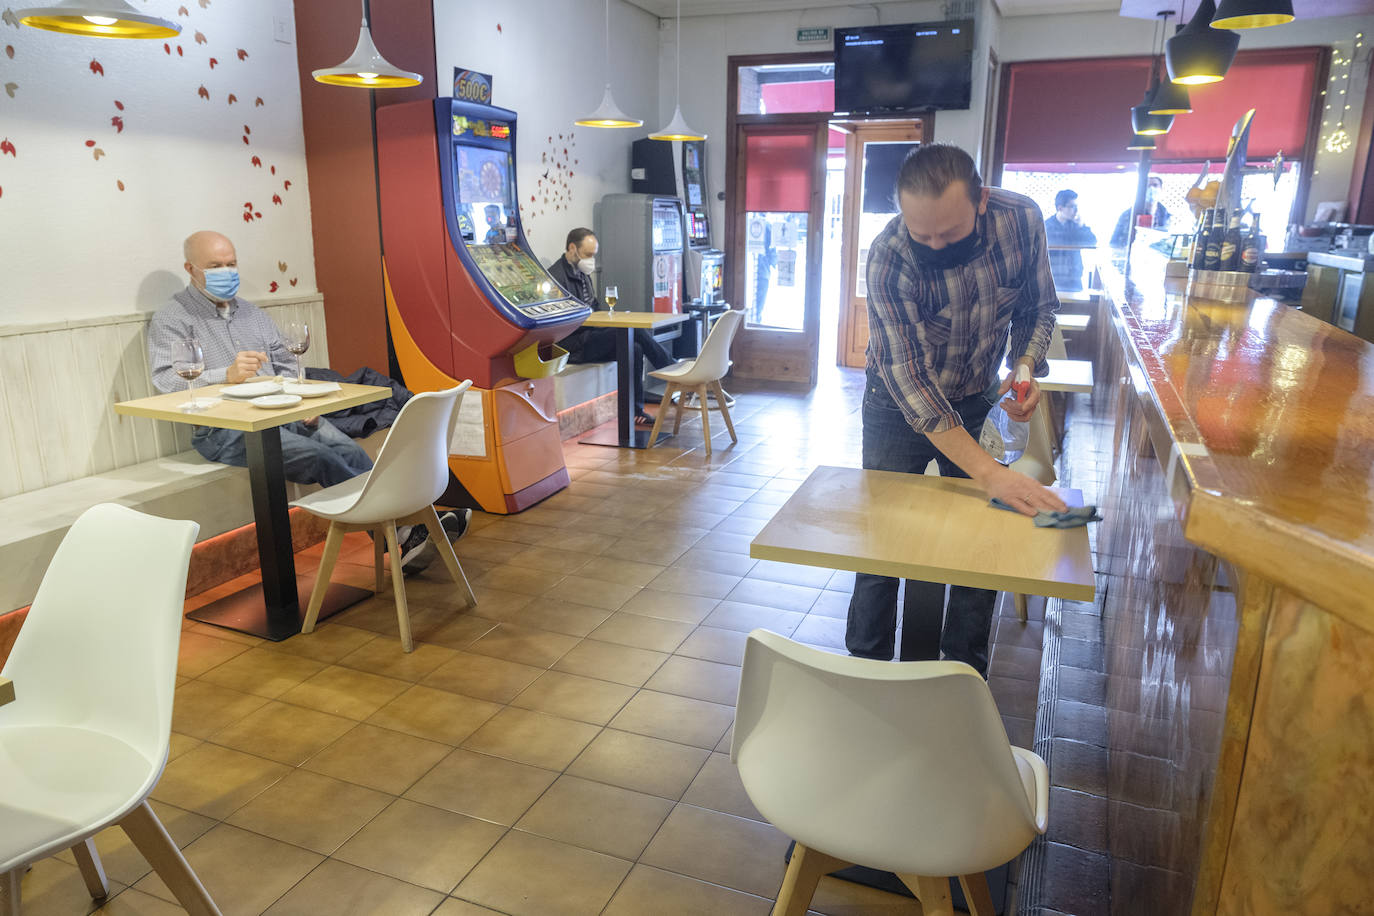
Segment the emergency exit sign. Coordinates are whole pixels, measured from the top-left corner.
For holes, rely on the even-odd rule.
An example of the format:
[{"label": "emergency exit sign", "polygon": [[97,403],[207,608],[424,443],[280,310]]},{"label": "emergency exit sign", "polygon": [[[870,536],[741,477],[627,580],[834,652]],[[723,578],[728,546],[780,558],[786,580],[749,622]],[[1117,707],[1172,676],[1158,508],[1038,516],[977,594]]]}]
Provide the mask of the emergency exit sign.
[{"label": "emergency exit sign", "polygon": [[796,41],[799,43],[822,42],[830,42],[832,39],[831,30],[828,26],[821,28],[799,28],[796,32]]}]

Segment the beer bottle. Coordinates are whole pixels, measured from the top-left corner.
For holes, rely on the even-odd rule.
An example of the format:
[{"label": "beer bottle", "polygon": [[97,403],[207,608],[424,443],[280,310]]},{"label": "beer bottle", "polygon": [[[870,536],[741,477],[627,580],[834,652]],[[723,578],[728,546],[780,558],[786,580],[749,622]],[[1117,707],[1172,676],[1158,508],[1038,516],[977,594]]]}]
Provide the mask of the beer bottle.
[{"label": "beer bottle", "polygon": [[1219,270],[1221,247],[1226,226],[1225,215],[1226,211],[1222,208],[1217,208],[1210,227],[1205,252],[1204,270]]},{"label": "beer bottle", "polygon": [[1259,270],[1263,254],[1263,244],[1260,232],[1260,221],[1257,213],[1253,220],[1250,232],[1243,243],[1242,251],[1237,269],[1246,272],[1255,272]]},{"label": "beer bottle", "polygon": [[1215,208],[1207,208],[1202,215],[1194,240],[1190,266],[1194,269],[1204,269],[1206,260],[1206,248],[1212,222],[1215,212]]},{"label": "beer bottle", "polygon": [[1230,218],[1229,224],[1223,236],[1219,254],[1219,270],[1228,271],[1238,270],[1242,246],[1241,223],[1241,213],[1233,212]]}]

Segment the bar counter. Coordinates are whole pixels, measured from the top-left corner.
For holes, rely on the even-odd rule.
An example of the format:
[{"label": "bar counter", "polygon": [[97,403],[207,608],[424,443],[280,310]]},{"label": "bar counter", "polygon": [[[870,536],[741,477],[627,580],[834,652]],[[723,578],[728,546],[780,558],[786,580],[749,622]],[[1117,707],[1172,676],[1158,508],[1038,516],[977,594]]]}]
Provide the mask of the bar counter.
[{"label": "bar counter", "polygon": [[1106,519],[1097,537],[1101,655],[1091,662],[1105,675],[1107,837],[1111,914],[1235,914],[1370,912],[1374,903],[1374,577],[1374,347],[1339,328],[1265,298],[1238,305],[1188,297],[1186,279],[1164,279],[1164,259],[1147,249],[1136,253],[1127,275],[1105,268],[1092,407],[1095,422],[1114,426],[1114,450],[1099,457]]}]

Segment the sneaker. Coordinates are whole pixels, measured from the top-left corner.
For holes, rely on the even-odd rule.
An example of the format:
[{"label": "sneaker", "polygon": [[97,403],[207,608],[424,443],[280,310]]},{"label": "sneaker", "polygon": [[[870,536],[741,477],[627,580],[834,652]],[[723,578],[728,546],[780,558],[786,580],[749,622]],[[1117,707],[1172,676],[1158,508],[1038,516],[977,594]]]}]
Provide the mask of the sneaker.
[{"label": "sneaker", "polygon": [[430,539],[424,525],[414,525],[406,539],[400,544],[402,556],[402,575],[408,577],[420,572],[431,564],[437,555],[437,549]]},{"label": "sneaker", "polygon": [[473,511],[469,508],[461,510],[446,512],[439,516],[440,523],[450,543],[454,543],[464,536],[469,526]]}]

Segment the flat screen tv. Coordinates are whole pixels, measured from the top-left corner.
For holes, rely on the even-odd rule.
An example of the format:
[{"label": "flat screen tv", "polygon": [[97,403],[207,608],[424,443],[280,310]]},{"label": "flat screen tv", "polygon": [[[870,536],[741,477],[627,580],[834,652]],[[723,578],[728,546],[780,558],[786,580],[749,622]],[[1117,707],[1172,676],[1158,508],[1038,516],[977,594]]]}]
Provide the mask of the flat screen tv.
[{"label": "flat screen tv", "polygon": [[837,113],[861,114],[896,113],[970,108],[973,48],[973,20],[967,19],[925,23],[839,28],[835,29],[835,107]]}]

